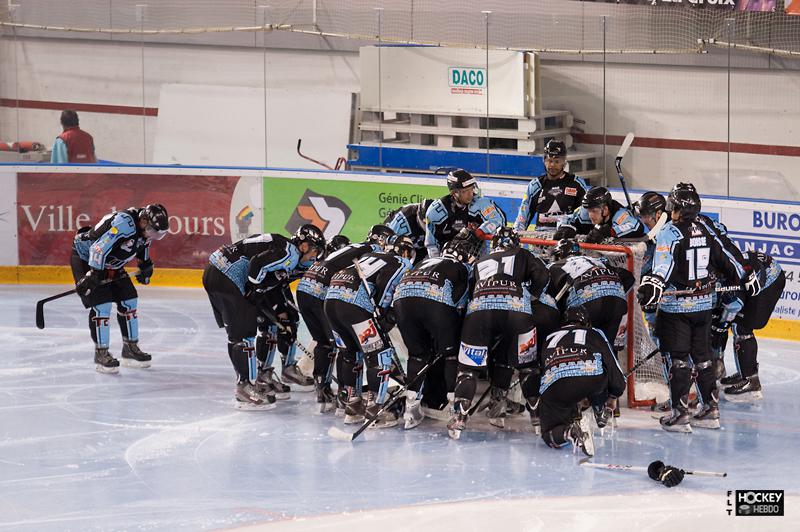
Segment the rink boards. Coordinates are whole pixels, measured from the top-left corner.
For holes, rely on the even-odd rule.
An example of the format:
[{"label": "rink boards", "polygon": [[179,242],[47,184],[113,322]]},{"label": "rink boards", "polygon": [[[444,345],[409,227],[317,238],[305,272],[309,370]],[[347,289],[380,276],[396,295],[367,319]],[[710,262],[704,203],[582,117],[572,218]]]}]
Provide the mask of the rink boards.
[{"label": "rink boards", "polygon": [[[447,194],[443,179],[424,176],[369,173],[227,167],[67,165],[0,165],[0,243],[0,283],[71,283],[68,265],[72,237],[79,226],[94,224],[109,211],[156,202],[166,205],[170,214],[170,237],[152,246],[157,272],[152,282],[164,286],[200,286],[201,273],[210,253],[220,246],[255,232],[292,232],[300,225],[311,222],[324,228],[327,238],[339,232],[360,241],[368,228],[402,205]],[[787,273],[787,285],[764,335],[800,340],[800,203],[737,198],[703,197],[703,213],[724,223],[740,249],[762,251],[776,258]],[[495,200],[512,223],[526,186],[524,182],[493,179],[480,181],[483,194]],[[625,201],[621,191],[614,191],[617,200]],[[641,191],[630,191],[634,202]]]}]

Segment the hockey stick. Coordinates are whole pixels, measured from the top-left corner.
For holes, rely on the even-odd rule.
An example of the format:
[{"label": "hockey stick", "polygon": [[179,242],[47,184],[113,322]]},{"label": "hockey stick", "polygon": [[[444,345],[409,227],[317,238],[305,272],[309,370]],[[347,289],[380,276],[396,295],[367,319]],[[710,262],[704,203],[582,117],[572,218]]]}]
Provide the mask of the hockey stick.
[{"label": "hockey stick", "polygon": [[[685,295],[691,295],[695,294],[702,295],[706,294],[699,294],[698,290],[703,290],[706,288],[700,287],[701,288],[692,289],[669,291],[663,293],[662,295],[678,296]],[[720,293],[740,291],[744,290],[741,286],[733,285],[731,286],[724,286],[718,287],[714,289],[715,292]]]},{"label": "hockey stick", "polygon": [[407,375],[403,369],[397,354],[387,334],[383,331],[378,322],[379,322],[380,314],[378,302],[374,300],[374,295],[367,281],[367,278],[360,266],[359,259],[354,259],[353,264],[364,288],[369,298],[373,303],[373,316],[375,327],[385,344],[392,349],[392,361],[398,369],[401,376],[404,382],[407,380]]},{"label": "hockey stick", "polygon": [[625,379],[629,378],[632,374],[636,371],[648,361],[661,351],[659,348],[656,348],[644,358],[635,364],[625,375]]},{"label": "hockey stick", "polygon": [[438,354],[420,370],[416,377],[398,390],[395,394],[391,394],[380,409],[366,420],[359,429],[352,433],[346,432],[334,426],[329,429],[328,434],[333,438],[344,441],[353,441],[370,426],[390,407],[400,398],[404,396],[411,385],[415,384],[424,378],[429,368],[436,364],[442,358],[442,354]]},{"label": "hockey stick", "polygon": [[[587,459],[580,461],[580,465],[600,469],[631,472],[648,472],[648,468],[643,466],[624,465],[616,464],[590,463]],[[727,472],[697,471],[683,470],[686,475],[713,477],[727,477]]]},{"label": "hockey stick", "polygon": [[615,165],[619,179],[627,201],[628,209],[633,212],[632,202],[631,201],[626,187],[624,175],[623,175],[621,166],[623,158],[634,140],[634,134],[630,131],[626,136],[615,159]]},{"label": "hockey stick", "polygon": [[[45,329],[44,310],[44,304],[54,300],[62,298],[72,294],[77,293],[77,288],[72,289],[38,301],[36,305],[35,318],[36,327],[39,329]],[[122,279],[130,277],[131,274],[125,273],[124,275],[103,281],[98,284],[99,287],[115,282]],[[140,271],[136,271],[132,275],[137,275]]]},{"label": "hockey stick", "polygon": [[[301,147],[302,139],[298,139],[297,144],[296,150],[298,155],[302,158],[321,166],[329,170],[334,170],[334,168],[329,165],[317,160],[307,156],[302,153],[300,149]],[[338,166],[338,160],[337,163]]]}]

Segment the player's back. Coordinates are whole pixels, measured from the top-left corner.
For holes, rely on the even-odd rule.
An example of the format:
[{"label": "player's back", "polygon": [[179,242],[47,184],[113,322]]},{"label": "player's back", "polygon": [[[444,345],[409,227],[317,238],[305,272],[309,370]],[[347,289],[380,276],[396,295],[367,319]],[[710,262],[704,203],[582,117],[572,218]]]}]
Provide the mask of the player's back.
[{"label": "player's back", "polygon": [[469,266],[450,257],[426,258],[404,275],[399,284],[396,293],[396,298],[415,297],[437,301],[452,306],[461,306],[468,295],[470,274]]}]

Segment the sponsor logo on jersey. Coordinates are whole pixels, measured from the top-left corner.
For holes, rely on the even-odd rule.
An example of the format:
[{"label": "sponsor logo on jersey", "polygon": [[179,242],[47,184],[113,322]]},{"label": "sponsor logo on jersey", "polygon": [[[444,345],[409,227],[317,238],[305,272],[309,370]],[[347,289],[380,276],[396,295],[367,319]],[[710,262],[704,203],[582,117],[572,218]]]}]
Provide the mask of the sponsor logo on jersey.
[{"label": "sponsor logo on jersey", "polygon": [[625,220],[627,220],[629,216],[627,212],[622,212],[618,218],[617,221],[618,224],[622,224]]},{"label": "sponsor logo on jersey", "polygon": [[363,352],[373,352],[382,349],[384,346],[382,339],[381,339],[376,326],[372,319],[367,319],[369,320],[354,324],[352,327],[357,336],[358,340]]},{"label": "sponsor logo on jersey", "polygon": [[561,195],[563,191],[560,187],[553,187],[548,190],[548,194],[552,196],[557,196]]},{"label": "sponsor logo on jersey", "polygon": [[537,337],[535,326],[532,330],[518,336],[518,362],[521,364],[532,362],[536,356],[537,350],[536,348],[537,344]]},{"label": "sponsor logo on jersey", "polygon": [[486,218],[490,217],[495,211],[495,210],[494,206],[490,205],[483,209],[482,211],[482,215]]},{"label": "sponsor logo on jersey", "polygon": [[111,227],[110,232],[115,235],[119,232],[117,228],[115,227]]},{"label": "sponsor logo on jersey", "polygon": [[312,224],[321,229],[327,240],[340,233],[353,211],[343,201],[336,197],[316,193],[310,189],[306,189],[290,218],[284,227],[288,232],[293,234],[298,228],[305,224]]},{"label": "sponsor logo on jersey", "polygon": [[460,347],[459,356],[459,362],[472,366],[485,366],[488,354],[488,346],[475,346],[468,344],[462,342]]},{"label": "sponsor logo on jersey", "polygon": [[564,191],[565,195],[572,196],[576,196],[577,194],[577,189],[572,187],[566,187]]}]

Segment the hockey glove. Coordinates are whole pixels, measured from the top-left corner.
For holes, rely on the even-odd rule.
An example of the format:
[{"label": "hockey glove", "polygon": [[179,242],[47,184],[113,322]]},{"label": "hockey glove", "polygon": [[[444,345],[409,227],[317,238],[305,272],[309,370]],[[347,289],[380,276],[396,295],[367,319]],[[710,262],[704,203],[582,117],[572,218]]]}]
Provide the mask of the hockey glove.
[{"label": "hockey glove", "polygon": [[651,312],[656,310],[665,286],[664,282],[658,275],[648,275],[643,276],[637,293],[639,304],[645,312]]},{"label": "hockey glove", "polygon": [[76,292],[82,297],[86,297],[100,285],[103,272],[99,270],[92,269],[76,283]]},{"label": "hockey glove", "polygon": [[566,225],[557,228],[552,238],[552,239],[557,241],[563,239],[573,238],[578,234],[574,227]]},{"label": "hockey glove", "polygon": [[154,266],[152,260],[148,259],[147,260],[138,262],[139,272],[135,276],[136,279],[140,284],[145,285],[149,284],[151,278],[154,270]]},{"label": "hockey glove", "polygon": [[612,230],[610,225],[604,224],[605,225],[596,226],[587,234],[585,242],[588,243],[597,244],[608,238],[612,237]]},{"label": "hockey glove", "polygon": [[665,487],[673,487],[679,484],[683,479],[685,475],[685,471],[670,465],[665,465],[661,471],[659,480]]},{"label": "hockey glove", "polygon": [[756,271],[751,271],[746,279],[744,284],[746,289],[748,293],[751,297],[758,295],[762,290],[762,286],[760,277]]}]

